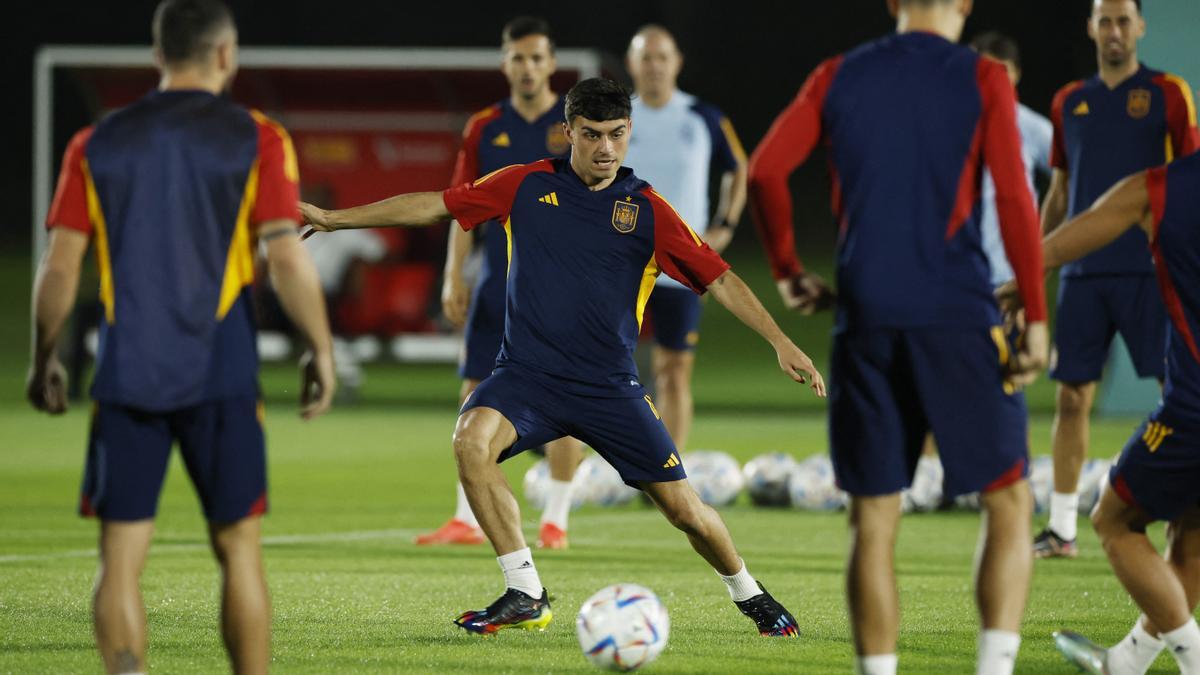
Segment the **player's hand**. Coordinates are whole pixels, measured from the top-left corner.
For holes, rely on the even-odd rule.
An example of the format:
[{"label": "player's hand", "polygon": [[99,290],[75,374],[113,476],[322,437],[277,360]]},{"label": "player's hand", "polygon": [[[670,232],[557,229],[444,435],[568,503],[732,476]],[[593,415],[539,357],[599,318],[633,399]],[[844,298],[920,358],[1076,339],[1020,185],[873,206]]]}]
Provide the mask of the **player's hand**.
[{"label": "player's hand", "polygon": [[452,274],[446,274],[443,282],[441,298],[443,312],[448,321],[457,327],[461,327],[465,322],[470,300],[471,287],[463,281],[460,275]]},{"label": "player's hand", "polygon": [[26,391],[28,399],[36,409],[54,415],[63,414],[67,409],[67,374],[64,367],[57,358],[52,356],[43,364],[34,366],[28,373]]},{"label": "player's hand", "polygon": [[314,419],[330,409],[337,386],[332,349],[316,353],[308,351],[300,359],[301,379],[301,417],[306,420]]},{"label": "player's hand", "polygon": [[301,215],[301,225],[309,225],[312,227],[302,235],[302,240],[308,238],[318,231],[323,232],[332,232],[336,230],[330,221],[328,211],[305,202],[299,202],[299,208]]},{"label": "player's hand", "polygon": [[775,346],[779,364],[784,373],[797,382],[803,384],[807,383],[816,395],[823,398],[826,396],[826,387],[822,376],[808,356],[793,343],[785,338]]},{"label": "player's hand", "polygon": [[1015,280],[1011,280],[1001,285],[995,289],[994,294],[1001,311],[1006,315],[1015,314],[1017,310],[1022,309],[1022,303],[1017,285]]},{"label": "player's hand", "polygon": [[817,311],[828,309],[832,306],[836,296],[832,289],[818,275],[809,273],[801,273],[787,278],[777,281],[777,287],[785,306],[789,309],[795,310],[806,316],[810,315]]},{"label": "player's hand", "polygon": [[732,241],[734,234],[734,229],[723,224],[711,226],[705,234],[704,239],[709,246],[717,253],[722,253]]},{"label": "player's hand", "polygon": [[1049,339],[1046,321],[1028,322],[1020,338],[1017,351],[1010,357],[1007,380],[1020,389],[1033,383],[1037,379],[1038,373],[1046,367],[1049,359]]}]

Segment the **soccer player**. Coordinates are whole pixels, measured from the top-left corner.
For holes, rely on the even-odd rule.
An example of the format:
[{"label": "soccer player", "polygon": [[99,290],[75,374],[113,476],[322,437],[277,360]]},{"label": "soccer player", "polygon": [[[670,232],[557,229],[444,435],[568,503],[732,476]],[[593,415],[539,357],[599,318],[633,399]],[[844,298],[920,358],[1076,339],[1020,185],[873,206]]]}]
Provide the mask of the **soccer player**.
[{"label": "soccer player", "polygon": [[570,157],[508,167],[443,192],[404,194],[370,205],[331,212],[302,204],[304,218],[322,231],[361,227],[430,225],[454,217],[465,230],[492,219],[503,221],[508,243],[505,333],[496,369],[465,402],[454,433],[455,458],[468,499],[497,554],[508,590],[486,609],[463,613],[455,622],[468,631],[486,634],[509,627],[542,628],[551,620],[550,604],[522,533],[518,505],[497,463],[547,440],[570,434],[589,444],[631,484],[644,491],[673,525],[685,532],[694,549],[719,573],[739,609],[754,620],[761,635],[798,636],[796,620],[751,577],[717,512],[702,503],[688,481],[677,452],[637,374],[633,354],[644,310],[659,272],[666,272],[698,293],[710,290],[719,302],[770,342],[785,373],[823,396],[824,382],[808,357],[784,335],[750,290],[654,190],[622,165],[632,130],[630,93],[612,81],[592,77],[577,84],[565,97],[565,132],[572,147]]},{"label": "soccer player", "polygon": [[[977,565],[977,597],[983,628],[979,639],[978,672],[1011,673],[1033,563],[1028,541],[1032,503],[1027,481],[1026,410],[1016,391],[1045,360],[1047,337],[1036,214],[1021,160],[1014,90],[1002,65],[956,44],[971,6],[970,0],[888,0],[898,32],[821,63],[774,124],[750,160],[750,198],[779,287],[789,305],[812,309],[827,291],[804,273],[795,253],[788,177],[822,139],[828,144],[835,187],[834,209],[839,227],[837,254],[838,301],[831,371],[830,434],[837,483],[850,494],[851,549],[846,588],[860,673],[895,673],[899,613],[893,559],[903,489],[910,484],[926,432],[932,430],[943,459],[946,496],[979,491],[986,516]],[[1001,328],[978,224],[979,171],[986,166],[996,186],[995,202],[1005,247],[1026,304],[1027,326],[1023,352],[1010,351]]]},{"label": "soccer player", "polygon": [[[520,17],[508,23],[502,31],[503,60],[501,68],[511,87],[510,97],[479,112],[467,121],[451,184],[470,182],[503,167],[565,154],[569,147],[562,127],[563,101],[549,86],[556,66],[550,27],[542,18]],[[462,381],[460,404],[492,373],[503,335],[505,320],[506,240],[502,222],[490,221],[480,225],[485,248],[478,279],[473,291],[464,280],[463,269],[472,249],[472,234],[451,225],[442,296],[444,313],[450,321],[460,326],[466,320],[465,341],[459,371]],[[581,444],[575,438],[567,437],[546,442],[546,454],[550,469],[550,478],[537,546],[554,549],[566,548],[572,477],[582,458]],[[459,482],[455,516],[437,530],[417,537],[416,544],[482,544],[486,538]]]},{"label": "soccer player", "polygon": [[96,253],[103,313],[92,394],[92,422],[79,512],[100,518],[100,567],[94,595],[95,638],[108,673],[146,672],[147,634],[139,581],[153,532],[154,518],[172,444],[177,441],[209,524],[210,540],[222,574],[222,633],[235,673],[266,673],[269,659],[270,609],[260,551],[260,517],[267,509],[266,464],[251,295],[256,241],[265,243],[270,272],[283,306],[313,347],[303,372],[302,416],[309,420],[328,410],[336,387],[330,333],[317,274],[297,236],[298,173],[295,153],[285,129],[262,114],[242,108],[223,97],[237,70],[237,32],[229,9],[216,0],[164,0],[153,19],[154,52],[162,76],[158,90],[75,135],[67,149],[48,218],[49,247],[39,267],[33,300],[35,347],[26,394],[36,408],[56,415],[65,411],[65,373],[55,354],[56,341],[75,299],[82,258],[91,241]]},{"label": "soccer player", "polygon": [[[1161,403],[1127,442],[1090,517],[1116,575],[1143,613],[1123,641],[1106,650],[1067,630],[1055,635],[1058,648],[1086,672],[1119,675],[1144,674],[1164,647],[1169,649],[1184,674],[1200,673],[1200,630],[1193,616],[1200,593],[1200,439],[1200,280],[1200,155],[1193,154],[1169,165],[1140,172],[1120,181],[1091,207],[1047,236],[1043,246],[1047,268],[1078,260],[1139,228],[1149,240],[1159,288],[1170,322],[1166,342],[1166,379]],[[1159,520],[1168,522],[1166,553],[1160,557],[1147,537],[1146,526]]]},{"label": "soccer player", "polygon": [[[677,208],[681,216],[719,254],[729,244],[745,203],[747,167],[746,156],[731,124],[720,110],[677,88],[677,79],[684,60],[671,33],[659,25],[647,25],[633,36],[627,51],[626,64],[635,86],[632,114],[638,121],[638,133],[631,136],[626,162]],[[691,385],[702,305],[699,297],[687,287],[661,274],[649,302],[655,341],[652,358],[657,404],[670,435],[680,451],[686,450],[693,414]],[[721,173],[719,199],[715,213],[711,212],[708,198],[710,169],[715,165]]]},{"label": "soccer player", "polygon": [[[1079,214],[1122,177],[1193,152],[1200,145],[1190,87],[1182,79],[1139,64],[1136,47],[1146,28],[1138,0],[1094,0],[1086,30],[1096,45],[1099,72],[1095,76],[1063,86],[1053,100],[1051,116],[1055,128],[1052,155],[1053,176],[1042,209],[1042,231],[1052,232],[1068,216]],[[1057,357],[1050,374],[1058,383],[1053,431],[1054,481],[1048,526],[1033,540],[1036,557],[1074,557],[1077,553],[1078,481],[1087,453],[1090,414],[1098,381],[1115,333],[1121,333],[1139,377],[1162,378],[1166,317],[1154,285],[1153,269],[1143,231],[1133,228],[1110,245],[1061,268],[1054,340]]]}]

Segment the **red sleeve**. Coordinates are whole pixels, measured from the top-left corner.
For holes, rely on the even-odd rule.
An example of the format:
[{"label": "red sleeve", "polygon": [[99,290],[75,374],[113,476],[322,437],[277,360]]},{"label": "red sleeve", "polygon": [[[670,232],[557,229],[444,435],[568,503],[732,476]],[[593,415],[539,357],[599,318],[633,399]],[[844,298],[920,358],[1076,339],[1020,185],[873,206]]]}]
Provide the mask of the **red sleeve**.
[{"label": "red sleeve", "polygon": [[478,150],[484,127],[499,115],[499,110],[497,106],[492,106],[475,114],[467,122],[463,131],[463,143],[459,150],[451,180],[451,187],[473,181],[480,177],[479,172]]},{"label": "red sleeve", "polygon": [[298,206],[299,198],[299,174],[297,158],[290,136],[280,124],[257,111],[251,111],[258,129],[258,180],[250,222],[251,227],[271,220],[286,219],[299,223],[301,219]]},{"label": "red sleeve", "polygon": [[1151,237],[1152,244],[1157,240],[1159,226],[1164,216],[1166,203],[1166,191],[1167,165],[1149,169],[1146,173],[1146,186],[1149,204],[1153,219],[1153,233]]},{"label": "red sleeve", "polygon": [[1197,129],[1197,115],[1194,98],[1190,86],[1183,78],[1169,74],[1163,74],[1156,77],[1155,81],[1163,90],[1166,103],[1166,118],[1173,157],[1167,160],[1185,157],[1200,148],[1200,133]]},{"label": "red sleeve", "polygon": [[822,136],[821,112],[827,92],[843,58],[839,56],[822,63],[809,77],[792,103],[778,116],[750,159],[748,185],[751,208],[775,278],[780,279],[799,273],[803,268],[795,252],[792,199],[788,184],[789,175],[806,159]]},{"label": "red sleeve", "polygon": [[1001,234],[1007,257],[1013,269],[1028,321],[1044,321],[1047,317],[1044,289],[1044,274],[1038,217],[1028,185],[1021,152],[1021,140],[1016,118],[1017,106],[1015,91],[1003,65],[990,59],[980,58],[977,73],[982,102],[981,145],[984,161],[993,178],[996,192],[995,203]]},{"label": "red sleeve", "polygon": [[1052,168],[1064,170],[1068,170],[1065,145],[1063,133],[1063,110],[1066,98],[1081,86],[1081,82],[1077,81],[1069,84],[1059,90],[1053,98],[1050,115],[1053,128],[1053,138],[1050,163]]},{"label": "red sleeve", "polygon": [[650,187],[642,192],[648,199],[653,210],[654,224],[654,259],[660,270],[699,294],[706,293],[706,287],[731,267],[693,231],[666,200]]},{"label": "red sleeve", "polygon": [[470,231],[482,223],[493,219],[502,220],[509,214],[517,189],[530,173],[554,171],[550,160],[542,160],[531,164],[503,167],[472,182],[457,185],[443,191],[443,202],[451,215],[465,231]]},{"label": "red sleeve", "polygon": [[77,132],[70,142],[65,152],[55,192],[46,221],[46,228],[65,227],[90,235],[93,228],[89,215],[87,199],[87,177],[85,171],[85,151],[94,127],[89,126]]}]

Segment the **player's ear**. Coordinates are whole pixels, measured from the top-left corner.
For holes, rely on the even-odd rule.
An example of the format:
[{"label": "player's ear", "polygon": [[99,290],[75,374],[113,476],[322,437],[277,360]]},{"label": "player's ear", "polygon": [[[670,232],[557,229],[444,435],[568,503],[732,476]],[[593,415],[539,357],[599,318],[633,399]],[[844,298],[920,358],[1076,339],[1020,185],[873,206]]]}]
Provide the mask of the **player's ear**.
[{"label": "player's ear", "polygon": [[899,7],[900,0],[886,0],[886,4],[890,15],[894,18],[898,17],[900,6]]},{"label": "player's ear", "polygon": [[972,13],[973,9],[973,4],[974,0],[962,0],[962,3],[960,7],[960,10],[963,17],[967,17]]},{"label": "player's ear", "polygon": [[161,48],[155,46],[152,51],[155,64],[157,69],[161,71],[166,70],[166,62]]}]

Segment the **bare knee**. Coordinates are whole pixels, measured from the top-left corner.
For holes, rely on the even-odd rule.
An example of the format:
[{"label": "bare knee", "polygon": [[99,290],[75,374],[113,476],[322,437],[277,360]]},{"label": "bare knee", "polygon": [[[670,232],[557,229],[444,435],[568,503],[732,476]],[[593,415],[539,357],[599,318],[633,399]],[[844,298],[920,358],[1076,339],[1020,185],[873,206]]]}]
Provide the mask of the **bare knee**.
[{"label": "bare knee", "polygon": [[1077,384],[1073,383],[1062,383],[1057,387],[1056,402],[1056,412],[1061,418],[1072,419],[1078,419],[1085,418],[1090,412],[1093,397],[1094,383]]},{"label": "bare knee", "polygon": [[1020,480],[1010,485],[988,491],[982,494],[981,499],[983,508],[987,511],[989,518],[989,523],[1019,523],[1028,521],[1032,515],[1033,507],[1033,500],[1028,481]]},{"label": "bare knee", "polygon": [[655,377],[660,396],[689,391],[694,356],[688,352],[658,348],[654,365]]},{"label": "bare knee", "polygon": [[251,516],[232,523],[222,524],[215,524],[210,527],[210,539],[213,551],[219,563],[223,566],[228,565],[231,561],[250,556],[257,558],[260,548],[260,532],[261,518],[257,516]]},{"label": "bare knee", "polygon": [[663,505],[662,509],[664,514],[672,526],[690,535],[696,535],[702,533],[705,528],[705,521],[710,508],[701,501],[698,496],[692,499],[681,499],[667,505]]},{"label": "bare knee", "polygon": [[849,515],[850,525],[856,548],[866,545],[882,545],[888,548],[894,546],[901,510],[900,494],[860,497],[852,497]]}]

